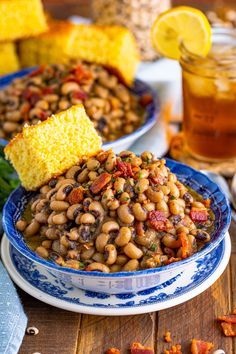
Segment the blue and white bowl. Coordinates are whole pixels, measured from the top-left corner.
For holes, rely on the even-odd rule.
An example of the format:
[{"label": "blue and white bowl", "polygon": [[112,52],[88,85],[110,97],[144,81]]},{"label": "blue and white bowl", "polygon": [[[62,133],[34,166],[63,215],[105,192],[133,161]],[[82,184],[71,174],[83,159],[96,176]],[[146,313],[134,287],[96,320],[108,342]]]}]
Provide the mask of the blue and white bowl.
[{"label": "blue and white bowl", "polygon": [[66,283],[71,283],[75,286],[82,289],[99,292],[104,292],[109,294],[132,293],[151,288],[169,280],[179,275],[190,267],[194,267],[196,262],[215,249],[223,239],[229,227],[231,214],[229,203],[224,195],[216,184],[203,174],[183,164],[171,160],[167,160],[167,164],[171,171],[177,175],[179,180],[200,194],[205,198],[211,198],[212,202],[211,207],[215,217],[214,229],[212,233],[212,240],[203,249],[187,259],[158,268],[137,271],[135,272],[123,272],[107,274],[98,272],[94,272],[80,271],[59,266],[40,257],[28,248],[21,233],[15,227],[15,223],[20,217],[29,199],[34,193],[25,191],[24,187],[19,187],[11,194],[6,203],[3,210],[3,228],[11,244],[22,254],[26,257],[50,270],[51,273]]},{"label": "blue and white bowl", "polygon": [[[133,85],[130,91],[134,94],[140,97],[144,95],[149,95],[152,97],[152,101],[145,108],[145,116],[143,124],[133,132],[122,137],[116,140],[111,142],[107,142],[103,144],[103,150],[113,149],[114,153],[118,153],[129,148],[137,139],[143,135],[153,127],[159,117],[160,113],[160,105],[158,96],[156,92],[147,84],[140,80],[135,80]],[[20,78],[28,74],[36,68],[29,68],[1,77],[0,78],[0,90],[3,89],[12,82],[15,78]],[[5,139],[5,144],[9,143]]]}]

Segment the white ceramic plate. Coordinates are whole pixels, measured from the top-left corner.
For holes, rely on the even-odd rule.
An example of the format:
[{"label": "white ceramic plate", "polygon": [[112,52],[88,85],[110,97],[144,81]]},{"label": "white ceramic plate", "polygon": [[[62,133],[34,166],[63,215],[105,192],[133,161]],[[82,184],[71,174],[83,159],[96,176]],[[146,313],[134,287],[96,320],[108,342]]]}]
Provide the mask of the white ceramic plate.
[{"label": "white ceramic plate", "polygon": [[213,284],[221,275],[225,269],[229,261],[231,250],[231,244],[228,232],[219,246],[197,263],[197,272],[187,268],[184,273],[184,277],[179,276],[168,281],[153,288],[133,294],[121,294],[111,295],[103,293],[97,293],[76,288],[69,284],[65,283],[54,276],[46,269],[21,255],[18,251],[11,246],[4,235],[1,246],[1,255],[5,266],[14,282],[27,293],[36,298],[50,305],[70,311],[95,315],[117,316],[138,314],[162,310],[179,304],[187,301],[203,292]]}]

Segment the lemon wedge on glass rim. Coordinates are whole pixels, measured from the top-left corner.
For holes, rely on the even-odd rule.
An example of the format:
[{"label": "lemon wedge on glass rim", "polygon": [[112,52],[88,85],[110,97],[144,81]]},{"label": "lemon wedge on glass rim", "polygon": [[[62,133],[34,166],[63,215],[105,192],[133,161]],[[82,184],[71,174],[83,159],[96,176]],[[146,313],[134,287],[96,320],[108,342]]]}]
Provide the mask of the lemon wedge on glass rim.
[{"label": "lemon wedge on glass rim", "polygon": [[162,55],[171,59],[179,60],[181,55],[180,44],[182,43],[187,50],[193,54],[205,57],[208,53],[211,47],[211,27],[205,15],[199,10],[191,7],[183,6],[179,6],[162,13],[154,22],[151,29],[151,37],[154,48]]}]

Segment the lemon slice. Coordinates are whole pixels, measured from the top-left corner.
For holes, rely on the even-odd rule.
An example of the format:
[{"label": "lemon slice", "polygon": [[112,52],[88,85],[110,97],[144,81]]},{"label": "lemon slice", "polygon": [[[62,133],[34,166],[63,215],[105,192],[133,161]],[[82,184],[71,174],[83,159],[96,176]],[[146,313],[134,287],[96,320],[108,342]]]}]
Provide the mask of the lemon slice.
[{"label": "lemon slice", "polygon": [[205,15],[201,11],[191,7],[180,6],[171,9],[159,15],[153,24],[151,30],[151,35],[153,46],[164,56],[172,59],[179,60],[181,55],[180,48],[181,42],[189,52],[201,56],[206,56],[211,48],[211,27]]}]

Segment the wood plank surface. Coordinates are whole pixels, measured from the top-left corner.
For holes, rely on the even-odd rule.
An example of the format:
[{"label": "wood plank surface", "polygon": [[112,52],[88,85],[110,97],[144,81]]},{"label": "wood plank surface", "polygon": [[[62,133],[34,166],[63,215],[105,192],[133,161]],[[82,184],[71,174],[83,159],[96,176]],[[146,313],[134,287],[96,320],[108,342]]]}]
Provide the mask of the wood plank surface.
[{"label": "wood plank surface", "polygon": [[82,316],[81,329],[78,344],[77,354],[103,354],[105,350],[111,347],[116,347],[122,349],[122,353],[127,353],[129,347],[132,342],[137,341],[149,346],[154,347],[155,343],[155,313],[132,316],[106,317],[102,316],[94,316],[84,315]]},{"label": "wood plank surface", "polygon": [[34,326],[39,330],[39,334],[35,335],[25,335],[21,348],[18,354],[32,354],[36,353],[45,354],[75,354],[77,349],[77,342],[81,319],[81,315],[79,314],[59,309],[43,303],[37,300],[20,290],[19,293],[23,303],[24,308],[28,318],[28,327]]},{"label": "wood plank surface", "polygon": [[176,307],[159,312],[158,317],[158,337],[157,335],[158,348],[157,353],[161,354],[167,346],[163,341],[163,335],[166,330],[170,330],[172,334],[174,344],[182,343],[183,353],[190,353],[190,343],[192,338],[195,338],[209,341],[214,343],[216,349],[220,348],[225,350],[226,353],[232,353],[232,339],[224,337],[220,327],[216,320],[217,316],[224,313],[227,313],[230,307],[230,296],[225,296],[227,291],[230,289],[230,270],[229,266],[221,277],[212,287],[193,299]]}]

